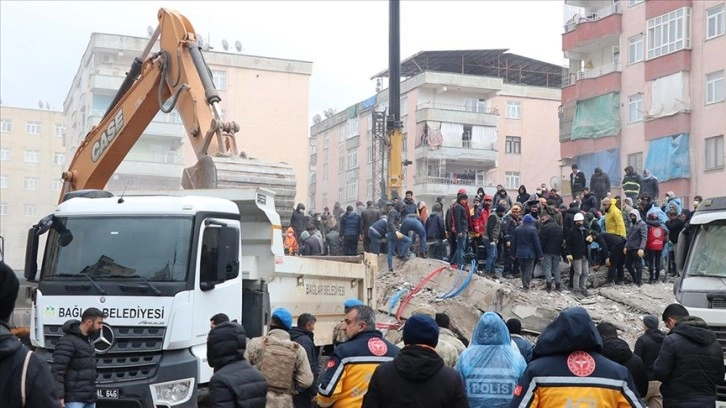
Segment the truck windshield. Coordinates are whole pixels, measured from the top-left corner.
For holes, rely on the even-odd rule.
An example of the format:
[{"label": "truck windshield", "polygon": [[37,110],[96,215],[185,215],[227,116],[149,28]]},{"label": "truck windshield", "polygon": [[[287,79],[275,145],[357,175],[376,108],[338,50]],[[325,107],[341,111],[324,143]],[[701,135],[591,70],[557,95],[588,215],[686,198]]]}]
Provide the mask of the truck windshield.
[{"label": "truck windshield", "polygon": [[70,243],[62,242],[61,235],[54,228],[49,231],[42,270],[42,279],[62,278],[66,279],[75,277],[88,279],[80,274],[86,274],[96,280],[132,277],[143,277],[149,281],[166,282],[186,281],[193,226],[192,217],[59,217],[54,222],[61,223],[72,236]]},{"label": "truck windshield", "polygon": [[700,231],[696,236],[690,250],[689,259],[685,269],[687,276],[707,276],[723,278],[726,277],[726,235],[726,221],[718,221],[716,222],[707,224],[700,226]]}]

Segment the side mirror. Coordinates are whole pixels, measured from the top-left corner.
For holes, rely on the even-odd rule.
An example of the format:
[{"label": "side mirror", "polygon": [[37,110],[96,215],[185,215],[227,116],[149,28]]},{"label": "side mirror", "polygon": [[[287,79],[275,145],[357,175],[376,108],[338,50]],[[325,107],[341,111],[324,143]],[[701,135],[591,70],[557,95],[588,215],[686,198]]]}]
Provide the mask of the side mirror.
[{"label": "side mirror", "polygon": [[29,230],[27,235],[24,274],[25,279],[29,282],[35,282],[38,268],[37,263],[37,257],[39,245],[39,233],[40,227],[36,225]]}]

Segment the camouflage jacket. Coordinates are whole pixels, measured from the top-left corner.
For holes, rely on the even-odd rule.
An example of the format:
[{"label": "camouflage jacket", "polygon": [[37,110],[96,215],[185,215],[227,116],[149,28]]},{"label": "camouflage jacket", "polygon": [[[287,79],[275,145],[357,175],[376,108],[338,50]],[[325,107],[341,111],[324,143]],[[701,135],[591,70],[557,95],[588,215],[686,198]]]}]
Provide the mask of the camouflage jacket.
[{"label": "camouflage jacket", "polygon": [[[436,353],[442,358],[446,366],[449,367],[455,368],[460,353],[455,346],[448,342],[449,341],[444,341],[440,335],[438,343],[435,349]],[[406,345],[402,342],[396,345],[401,349]]]}]

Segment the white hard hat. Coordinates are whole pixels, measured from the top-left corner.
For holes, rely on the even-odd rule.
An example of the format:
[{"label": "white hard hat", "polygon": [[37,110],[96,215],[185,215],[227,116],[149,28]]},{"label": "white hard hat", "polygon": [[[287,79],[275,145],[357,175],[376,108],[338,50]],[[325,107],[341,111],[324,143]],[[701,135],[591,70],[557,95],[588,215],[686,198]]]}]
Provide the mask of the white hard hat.
[{"label": "white hard hat", "polygon": [[578,213],[574,215],[574,220],[575,222],[580,221],[584,221],[584,217],[582,213],[580,212],[578,212]]}]

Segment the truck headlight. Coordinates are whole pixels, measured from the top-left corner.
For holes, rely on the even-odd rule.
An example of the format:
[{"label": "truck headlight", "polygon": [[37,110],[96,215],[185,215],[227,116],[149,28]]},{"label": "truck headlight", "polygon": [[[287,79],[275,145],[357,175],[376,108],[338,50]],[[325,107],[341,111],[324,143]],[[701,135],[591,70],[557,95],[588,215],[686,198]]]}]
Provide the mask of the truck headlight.
[{"label": "truck headlight", "polygon": [[194,390],[195,378],[187,378],[185,379],[177,380],[163,383],[151,384],[150,387],[152,398],[155,405],[175,406],[186,402],[192,397]]}]

